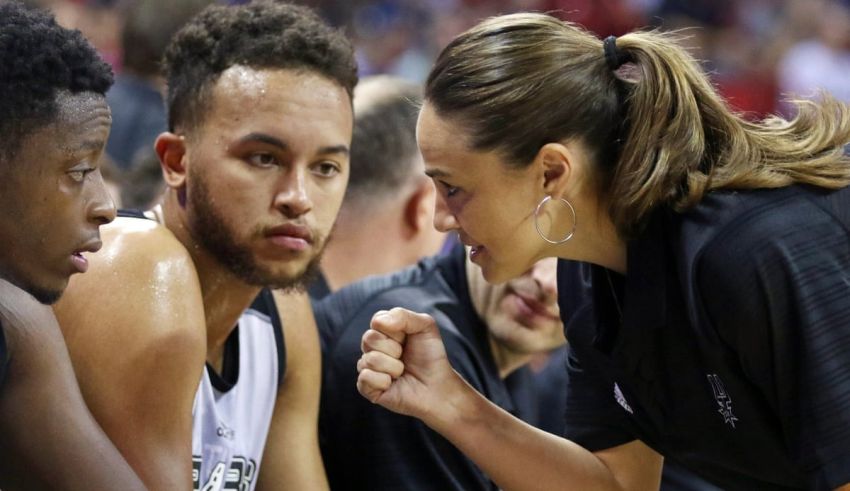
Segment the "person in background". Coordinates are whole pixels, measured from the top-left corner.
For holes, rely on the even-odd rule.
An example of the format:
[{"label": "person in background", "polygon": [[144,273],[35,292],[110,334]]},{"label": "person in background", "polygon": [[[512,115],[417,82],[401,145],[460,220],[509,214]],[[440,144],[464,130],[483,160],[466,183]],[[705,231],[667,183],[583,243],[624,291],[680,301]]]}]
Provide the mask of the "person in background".
[{"label": "person in background", "polygon": [[415,138],[416,119],[421,98],[421,87],[387,75],[365,78],[355,90],[354,105],[355,123],[352,143],[351,172],[345,198],[321,264],[322,275],[311,287],[311,297],[319,298],[367,275],[388,273],[416,263],[419,259],[438,253],[446,235],[433,228],[434,186],[425,175]]},{"label": "person in background", "polygon": [[122,185],[120,189],[122,207],[136,209],[150,209],[160,201],[166,189],[165,183],[158,155],[152,147],[149,151],[142,151],[137,154],[133,164],[122,176]]},{"label": "person in background", "polygon": [[[167,129],[166,109],[163,97],[165,90],[165,82],[161,75],[160,63],[166,47],[173,36],[191,17],[213,2],[212,0],[137,0],[130,4],[125,15],[126,19],[121,34],[122,70],[117,77],[114,85],[106,95],[113,114],[113,126],[105,151],[120,169],[128,171],[139,153],[151,148],[156,137]],[[136,184],[132,181],[128,181],[128,187]]]},{"label": "person in background", "polygon": [[[361,398],[356,389],[358,359],[361,354],[361,340],[374,311],[401,306],[434,316],[445,344],[449,362],[459,376],[493,403],[519,417],[528,418],[534,416],[524,410],[528,401],[512,390],[505,379],[510,375],[519,376],[534,354],[545,352],[564,344],[563,327],[558,312],[554,258],[542,260],[521,276],[501,285],[491,285],[482,278],[480,269],[468,261],[465,249],[458,243],[448,255],[428,258],[409,268],[387,275],[370,277],[347,286],[313,305],[323,345],[323,377],[320,416],[320,441],[331,489],[384,490],[497,490],[497,486],[470,460],[449,442],[415,418],[392,413]],[[530,386],[530,373],[521,379]]]},{"label": "person in background", "polygon": [[816,33],[810,38],[804,39],[790,47],[780,61],[777,71],[779,86],[782,93],[796,97],[816,97],[820,91],[824,91],[845,102],[850,102],[850,81],[846,76],[850,68],[850,3],[832,0],[827,2],[811,2],[806,4],[807,12],[814,20]]}]

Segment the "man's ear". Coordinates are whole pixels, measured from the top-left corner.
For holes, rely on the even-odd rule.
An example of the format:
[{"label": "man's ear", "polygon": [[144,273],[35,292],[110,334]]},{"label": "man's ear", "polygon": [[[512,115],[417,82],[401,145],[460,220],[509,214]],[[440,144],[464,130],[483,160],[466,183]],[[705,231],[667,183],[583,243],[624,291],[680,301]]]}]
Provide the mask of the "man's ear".
[{"label": "man's ear", "polygon": [[535,163],[541,169],[543,193],[550,196],[556,197],[560,197],[564,196],[570,187],[574,161],[574,155],[572,149],[567,145],[560,143],[549,143],[541,147],[535,159]]},{"label": "man's ear", "polygon": [[167,185],[172,188],[179,188],[185,185],[187,170],[185,163],[186,148],[185,137],[169,132],[164,132],[159,135],[155,142],[155,150],[159,158],[163,172],[164,179]]},{"label": "man's ear", "polygon": [[404,212],[403,216],[405,235],[409,238],[414,237],[427,228],[433,228],[433,213],[435,202],[435,197],[436,190],[431,180],[426,178],[420,178],[417,182],[404,204]]}]

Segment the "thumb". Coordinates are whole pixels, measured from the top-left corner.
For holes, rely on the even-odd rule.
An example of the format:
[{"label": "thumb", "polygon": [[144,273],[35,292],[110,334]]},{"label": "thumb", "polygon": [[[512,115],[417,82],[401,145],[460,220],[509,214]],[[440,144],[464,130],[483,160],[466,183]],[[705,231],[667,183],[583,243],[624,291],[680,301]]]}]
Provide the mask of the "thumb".
[{"label": "thumb", "polygon": [[421,333],[431,329],[435,329],[436,325],[432,317],[426,314],[417,313],[400,307],[396,307],[388,311],[379,311],[374,314],[370,324],[371,329],[382,333],[398,342],[403,344],[407,335]]}]

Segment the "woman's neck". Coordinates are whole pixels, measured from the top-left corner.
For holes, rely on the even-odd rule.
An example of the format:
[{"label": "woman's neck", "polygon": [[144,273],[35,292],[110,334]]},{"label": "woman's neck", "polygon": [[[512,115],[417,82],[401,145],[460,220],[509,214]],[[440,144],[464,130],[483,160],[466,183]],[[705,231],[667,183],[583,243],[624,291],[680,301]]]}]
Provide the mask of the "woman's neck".
[{"label": "woman's neck", "polygon": [[627,268],[627,241],[622,238],[605,210],[597,206],[578,208],[586,211],[577,214],[578,221],[574,237],[563,244],[552,246],[555,248],[554,253],[557,257],[591,263],[601,266],[621,274],[626,274]]}]

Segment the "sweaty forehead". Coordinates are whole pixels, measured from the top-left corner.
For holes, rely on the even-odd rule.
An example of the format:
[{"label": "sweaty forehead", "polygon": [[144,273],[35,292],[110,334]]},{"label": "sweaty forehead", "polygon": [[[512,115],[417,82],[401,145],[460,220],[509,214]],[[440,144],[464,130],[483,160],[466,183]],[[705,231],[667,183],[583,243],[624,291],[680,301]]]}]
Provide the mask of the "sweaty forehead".
[{"label": "sweaty forehead", "polygon": [[214,85],[213,90],[213,94],[224,98],[240,97],[247,100],[255,99],[259,100],[268,88],[269,80],[269,75],[267,71],[259,71],[243,66],[237,65],[228,68],[222,73]]},{"label": "sweaty forehead", "polygon": [[268,135],[284,142],[293,149],[297,147],[305,151],[313,151],[319,148],[345,146],[350,146],[353,119],[350,97],[342,86],[326,77],[307,70],[283,69],[256,69],[240,66],[231,66],[212,85],[207,99],[208,109],[198,128],[197,136],[228,144],[251,134],[258,133]]},{"label": "sweaty forehead", "polygon": [[306,70],[288,69],[256,69],[238,65],[226,69],[214,84],[211,91],[211,117],[243,117],[252,115],[252,111],[263,110],[283,112],[300,110],[309,111],[316,117],[321,117],[328,111],[338,112],[346,106],[350,114],[350,101],[346,91],[339,85],[322,76]]},{"label": "sweaty forehead", "polygon": [[[56,97],[57,111],[55,117],[44,126],[37,129],[23,139],[24,146],[37,152],[49,152],[55,150],[65,153],[76,152],[82,150],[99,150],[104,145],[111,126],[111,113],[104,95],[88,92],[80,93],[60,92]],[[25,151],[26,147],[20,150]]]},{"label": "sweaty forehead", "polygon": [[61,92],[57,97],[58,112],[56,122],[60,125],[68,125],[72,126],[98,124],[111,124],[111,113],[105,98],[103,95],[91,92],[75,93]]},{"label": "sweaty forehead", "polygon": [[74,94],[62,93],[57,100],[59,110],[54,128],[57,132],[54,142],[62,151],[71,153],[86,150],[100,150],[105,144],[112,122],[110,109],[104,96],[96,93],[85,92]]},{"label": "sweaty forehead", "polygon": [[57,112],[51,120],[25,135],[15,155],[15,160],[27,164],[19,168],[34,168],[38,167],[46,169],[65,166],[68,162],[101,152],[107,140],[111,123],[111,115],[104,96],[96,93],[79,93],[61,92],[56,97]]}]

